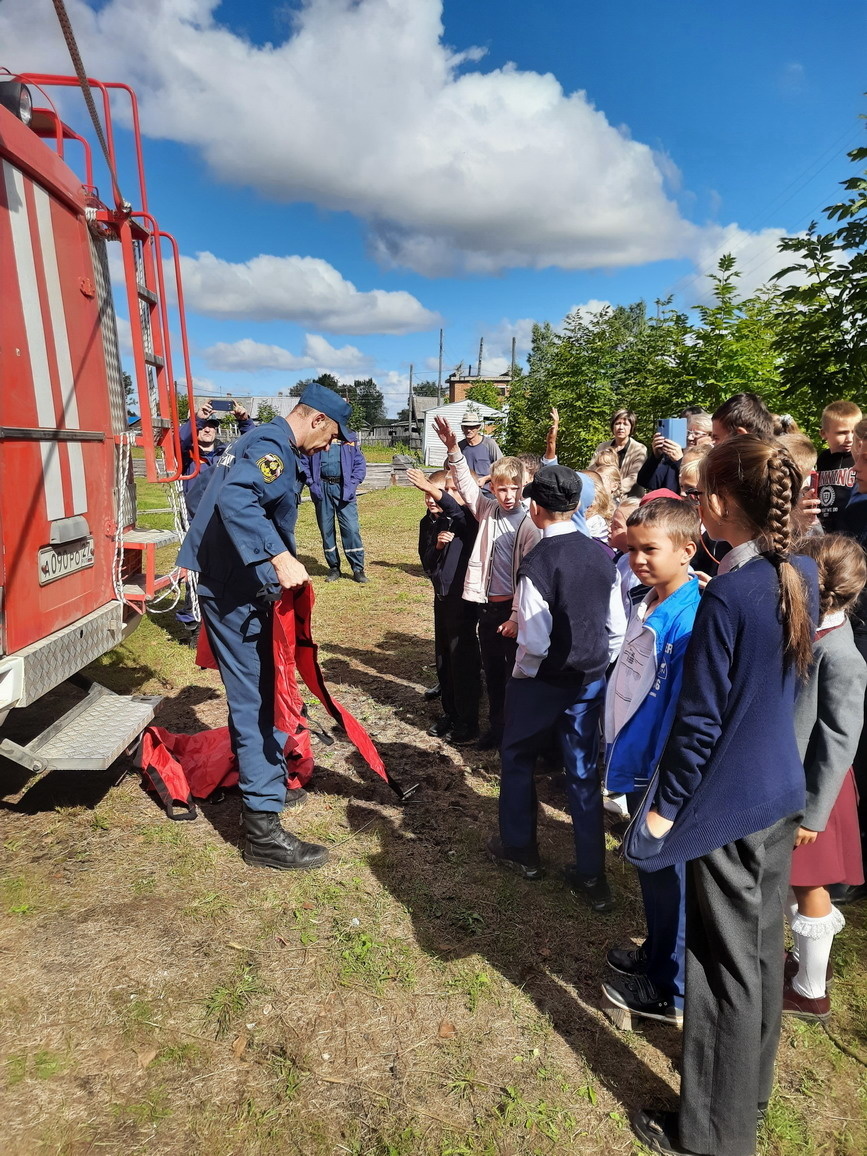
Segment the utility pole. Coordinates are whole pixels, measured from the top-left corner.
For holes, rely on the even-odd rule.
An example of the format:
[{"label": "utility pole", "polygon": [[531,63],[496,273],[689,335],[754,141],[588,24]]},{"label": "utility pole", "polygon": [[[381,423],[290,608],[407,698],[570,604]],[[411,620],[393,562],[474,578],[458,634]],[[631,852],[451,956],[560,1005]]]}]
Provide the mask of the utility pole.
[{"label": "utility pole", "polygon": [[514,381],[516,368],[516,338],[513,334],[511,341],[511,372],[510,376],[512,381]]},{"label": "utility pole", "polygon": [[437,406],[440,406],[442,401],[442,377],[443,355],[443,329],[440,327],[439,334],[438,376],[437,381]]},{"label": "utility pole", "polygon": [[479,348],[478,367],[477,377],[481,378],[482,370],[483,348],[483,336],[480,340]]},{"label": "utility pole", "polygon": [[413,411],[413,365],[411,362],[409,369],[409,383],[408,406],[408,434],[411,438],[412,429]]}]

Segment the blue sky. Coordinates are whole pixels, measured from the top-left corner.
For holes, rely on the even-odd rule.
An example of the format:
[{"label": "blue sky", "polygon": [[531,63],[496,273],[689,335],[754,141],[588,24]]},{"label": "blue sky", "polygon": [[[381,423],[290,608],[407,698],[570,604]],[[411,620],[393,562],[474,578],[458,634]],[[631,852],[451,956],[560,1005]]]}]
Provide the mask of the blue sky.
[{"label": "blue sky", "polygon": [[[403,402],[410,362],[418,379],[435,375],[439,326],[445,329],[445,369],[474,360],[484,335],[487,371],[503,369],[513,334],[524,357],[533,320],[557,323],[575,306],[674,295],[684,308],[699,300],[719,254],[735,251],[750,290],[779,267],[775,238],[804,228],[829,203],[852,168],[844,153],[864,141],[866,5],[843,0],[708,4],[676,0],[660,5],[501,0],[311,0],[305,3],[227,0],[67,0],[89,73],[131,83],[141,99],[151,208],[182,245],[195,379],[201,391],[269,394],[326,369],[345,379],[373,375],[395,413]],[[70,71],[50,0],[5,0],[0,5],[1,64],[18,71]],[[82,127],[79,105],[67,100],[69,115]]]}]

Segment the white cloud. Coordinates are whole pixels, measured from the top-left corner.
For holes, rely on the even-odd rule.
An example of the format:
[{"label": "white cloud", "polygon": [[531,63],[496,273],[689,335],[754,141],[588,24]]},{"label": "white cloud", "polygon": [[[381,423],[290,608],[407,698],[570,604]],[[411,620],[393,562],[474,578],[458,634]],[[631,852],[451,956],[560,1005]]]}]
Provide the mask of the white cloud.
[{"label": "white cloud", "polygon": [[131,326],[127,318],[118,314],[116,320],[117,324],[119,348],[121,356],[132,354]]},{"label": "white cloud", "polygon": [[209,252],[201,252],[194,258],[182,257],[185,301],[188,308],[211,317],[290,321],[331,332],[354,334],[403,334],[433,327],[440,321],[438,315],[424,308],[414,296],[404,291],[360,291],[327,262],[314,257],[259,255],[244,263],[230,263]]},{"label": "white cloud", "polygon": [[[285,42],[257,46],[219,24],[219,0],[107,0],[96,8],[82,0],[67,0],[70,13],[90,74],[124,77],[139,93],[144,131],[199,148],[217,179],[254,187],[274,200],[311,202],[326,209],[351,212],[367,222],[372,250],[383,263],[408,266],[427,275],[464,270],[486,273],[511,266],[583,268],[625,266],[684,254],[691,230],[665,192],[665,176],[652,149],[610,123],[581,90],[567,94],[553,75],[520,70],[514,65],[482,71],[478,49],[455,52],[444,43],[441,0],[308,0],[297,12]],[[7,0],[0,10],[0,32],[6,59],[29,69],[69,70],[58,28],[47,35],[43,8],[26,0]]]},{"label": "white cloud", "polygon": [[584,303],[573,305],[570,309],[567,315],[578,314],[582,322],[587,323],[594,317],[606,309],[613,309],[614,305],[610,301],[597,299],[591,299]]},{"label": "white cloud", "polygon": [[732,254],[736,259],[738,296],[750,295],[761,286],[769,283],[771,277],[790,262],[790,254],[779,253],[779,242],[784,231],[779,228],[767,228],[757,233],[747,231],[734,224],[724,225],[709,225],[697,236],[693,256],[697,273],[680,281],[675,287],[675,291],[686,299],[686,304],[705,303],[712,297],[712,284],[708,275],[718,273],[718,262],[723,255]]},{"label": "white cloud", "polygon": [[234,372],[254,372],[262,370],[304,371],[356,373],[371,370],[372,360],[354,346],[348,345],[338,349],[334,347],[323,337],[313,334],[305,334],[303,354],[297,355],[281,346],[257,342],[246,338],[233,343],[218,343],[204,350],[203,357],[211,369]]}]

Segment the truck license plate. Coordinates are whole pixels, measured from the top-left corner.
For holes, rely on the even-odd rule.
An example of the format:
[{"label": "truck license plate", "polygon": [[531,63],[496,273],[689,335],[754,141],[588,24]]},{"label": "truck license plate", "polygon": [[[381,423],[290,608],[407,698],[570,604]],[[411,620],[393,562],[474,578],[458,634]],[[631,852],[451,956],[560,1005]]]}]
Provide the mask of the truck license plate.
[{"label": "truck license plate", "polygon": [[94,554],[93,537],[88,538],[67,544],[43,547],[38,553],[38,579],[41,586],[57,580],[74,572],[94,566]]}]

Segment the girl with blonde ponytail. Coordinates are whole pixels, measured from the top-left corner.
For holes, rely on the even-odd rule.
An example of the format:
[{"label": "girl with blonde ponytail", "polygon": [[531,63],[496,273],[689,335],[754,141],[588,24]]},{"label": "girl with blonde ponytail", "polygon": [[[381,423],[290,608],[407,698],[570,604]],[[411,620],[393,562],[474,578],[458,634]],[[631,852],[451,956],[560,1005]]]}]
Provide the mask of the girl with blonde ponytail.
[{"label": "girl with blonde ponytail", "polygon": [[795,734],[794,705],[797,688],[809,668],[818,609],[817,569],[814,560],[792,553],[792,511],[802,483],[797,467],[782,446],[750,435],[739,435],[715,447],[702,462],[699,487],[702,520],[711,537],[733,547],[704,592],[685,659],[683,685],[672,733],[644,802],[626,837],[626,854],[633,864],[651,872],[686,860],[686,978],[680,1110],[675,1113],[639,1112],[632,1117],[634,1131],[653,1152],[745,1156],[755,1151],[757,1129],[770,1098],[782,1010],[784,957],[783,912],[793,847],[805,805],[805,779]]}]

